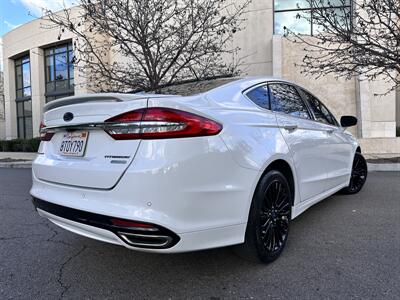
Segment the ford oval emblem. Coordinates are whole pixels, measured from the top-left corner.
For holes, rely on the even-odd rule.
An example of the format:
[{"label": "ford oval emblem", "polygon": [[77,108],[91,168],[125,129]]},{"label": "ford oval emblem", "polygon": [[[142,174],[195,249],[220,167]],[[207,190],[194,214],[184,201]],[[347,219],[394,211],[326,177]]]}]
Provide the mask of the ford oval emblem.
[{"label": "ford oval emblem", "polygon": [[69,112],[68,112],[64,114],[63,118],[65,122],[67,122],[71,121],[74,117],[73,113]]}]

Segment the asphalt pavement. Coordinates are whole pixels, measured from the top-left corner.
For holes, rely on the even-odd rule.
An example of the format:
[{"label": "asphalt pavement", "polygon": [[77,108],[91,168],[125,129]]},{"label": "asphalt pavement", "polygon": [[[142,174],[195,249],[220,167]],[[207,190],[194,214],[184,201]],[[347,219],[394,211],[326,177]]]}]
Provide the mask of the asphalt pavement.
[{"label": "asphalt pavement", "polygon": [[101,299],[238,299],[400,299],[400,173],[370,173],[367,183],[361,193],[353,196],[335,195],[316,205],[293,221],[287,247],[278,261],[269,265],[256,264],[239,259],[229,248],[182,254],[168,255],[139,253],[117,246],[91,240],[65,231],[39,216],[33,208],[29,194],[31,175],[29,169],[0,169],[0,299]]}]

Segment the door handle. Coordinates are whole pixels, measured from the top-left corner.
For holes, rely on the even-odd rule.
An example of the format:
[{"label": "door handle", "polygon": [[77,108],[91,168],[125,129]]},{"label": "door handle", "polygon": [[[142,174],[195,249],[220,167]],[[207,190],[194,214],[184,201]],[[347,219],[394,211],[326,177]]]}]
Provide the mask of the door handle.
[{"label": "door handle", "polygon": [[334,132],[334,130],[333,129],[329,129],[325,131],[329,134],[333,134]]},{"label": "door handle", "polygon": [[296,131],[294,130],[298,129],[298,125],[292,124],[288,125],[284,125],[283,128],[288,131]]}]

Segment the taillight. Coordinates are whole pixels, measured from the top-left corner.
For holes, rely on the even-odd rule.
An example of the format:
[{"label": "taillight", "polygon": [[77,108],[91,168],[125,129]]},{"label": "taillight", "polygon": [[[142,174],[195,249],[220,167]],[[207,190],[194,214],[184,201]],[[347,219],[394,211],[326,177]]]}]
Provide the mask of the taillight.
[{"label": "taillight", "polygon": [[50,141],[54,135],[54,131],[51,131],[47,130],[45,125],[42,120],[42,122],[40,124],[40,128],[39,133],[40,131],[40,137],[41,141]]},{"label": "taillight", "polygon": [[209,136],[218,134],[222,129],[222,125],[210,119],[187,112],[170,108],[158,108],[153,108],[141,109],[121,114],[105,121],[105,131],[116,140],[139,139],[153,139],[176,138],[190,137]]}]

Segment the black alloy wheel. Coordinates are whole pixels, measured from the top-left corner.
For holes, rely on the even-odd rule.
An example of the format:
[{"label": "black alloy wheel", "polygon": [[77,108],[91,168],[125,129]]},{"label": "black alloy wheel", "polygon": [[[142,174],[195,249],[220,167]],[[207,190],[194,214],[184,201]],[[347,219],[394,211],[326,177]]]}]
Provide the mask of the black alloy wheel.
[{"label": "black alloy wheel", "polygon": [[273,170],[266,173],[260,181],[255,193],[251,207],[249,217],[245,238],[245,243],[236,247],[237,253],[241,256],[247,259],[269,263],[277,259],[284,249],[288,237],[292,203],[292,194],[287,180],[283,174],[278,171]]},{"label": "black alloy wheel", "polygon": [[286,187],[280,179],[274,179],[268,186],[265,192],[263,204],[260,215],[260,237],[265,251],[269,253],[273,253],[280,250],[283,247],[288,235],[290,212],[290,204],[289,195],[290,191],[286,189]]},{"label": "black alloy wheel", "polygon": [[367,162],[366,161],[362,154],[357,152],[355,155],[353,163],[351,176],[349,186],[343,189],[342,192],[345,194],[355,194],[359,192],[361,190],[365,183],[367,178],[368,172]]}]

